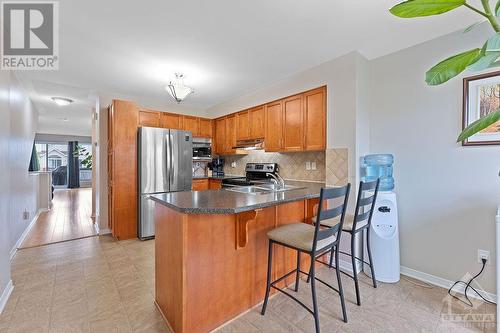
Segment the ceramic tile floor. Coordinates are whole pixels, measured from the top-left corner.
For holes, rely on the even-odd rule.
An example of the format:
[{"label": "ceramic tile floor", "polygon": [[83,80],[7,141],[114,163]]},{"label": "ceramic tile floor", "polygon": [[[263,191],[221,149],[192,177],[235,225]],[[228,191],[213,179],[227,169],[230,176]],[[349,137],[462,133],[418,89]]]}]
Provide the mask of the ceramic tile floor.
[{"label": "ceramic tile floor", "polygon": [[[154,285],[154,241],[141,242],[136,240],[118,242],[109,237],[93,237],[84,239],[21,250],[17,254],[12,264],[12,274],[15,288],[0,319],[0,333],[9,332],[169,332],[153,303]],[[345,324],[340,320],[340,308],[338,297],[318,283],[318,294],[322,332],[495,332],[495,324],[479,322],[480,319],[494,320],[495,306],[478,302],[471,311],[446,296],[446,291],[440,288],[424,289],[404,280],[395,285],[381,284],[376,290],[371,287],[367,278],[363,276],[361,285],[362,307],[356,306],[353,285],[348,278],[344,277],[349,323]],[[259,315],[259,306],[220,329],[219,332],[314,332],[312,316],[284,295],[279,294],[271,299],[266,316]],[[297,297],[310,304],[309,285],[303,283]],[[319,273],[324,280],[334,281],[332,272],[320,268]],[[449,314],[468,314],[463,316]]]}]

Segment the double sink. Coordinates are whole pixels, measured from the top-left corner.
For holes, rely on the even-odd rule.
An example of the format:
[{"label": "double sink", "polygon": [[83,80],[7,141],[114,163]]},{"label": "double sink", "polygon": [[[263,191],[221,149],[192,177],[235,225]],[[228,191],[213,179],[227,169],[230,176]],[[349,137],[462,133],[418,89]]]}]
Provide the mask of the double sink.
[{"label": "double sink", "polygon": [[280,186],[276,184],[258,184],[260,185],[246,186],[238,186],[225,188],[226,190],[236,192],[250,194],[265,194],[272,193],[289,191],[293,190],[302,189],[306,187],[301,187],[289,185]]}]

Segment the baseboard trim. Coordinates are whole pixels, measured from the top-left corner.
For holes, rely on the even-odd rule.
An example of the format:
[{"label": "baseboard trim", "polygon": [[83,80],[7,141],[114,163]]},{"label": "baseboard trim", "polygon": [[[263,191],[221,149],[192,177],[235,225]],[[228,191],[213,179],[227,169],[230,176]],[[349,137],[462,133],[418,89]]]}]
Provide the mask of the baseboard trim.
[{"label": "baseboard trim", "polygon": [[2,313],[12,292],[14,288],[14,286],[12,280],[9,280],[0,297],[0,314]]},{"label": "baseboard trim", "polygon": [[38,219],[41,213],[44,212],[48,211],[48,209],[38,209],[38,210],[31,222],[29,224],[23,232],[13,247],[10,252],[10,260],[12,261],[16,254],[18,249],[24,241],[30,231]]},{"label": "baseboard trim", "polygon": [[106,235],[111,234],[111,230],[107,228],[105,229],[100,229],[99,231],[99,235]]},{"label": "baseboard trim", "polygon": [[[409,277],[443,288],[448,289],[456,282],[449,280],[416,270],[404,266],[400,266],[401,274]],[[497,303],[497,298],[496,294],[491,293],[484,291],[478,290],[484,298],[492,302]],[[464,286],[453,288],[459,293],[464,294],[465,288]],[[480,299],[480,297],[473,292],[467,294],[473,298]]]}]

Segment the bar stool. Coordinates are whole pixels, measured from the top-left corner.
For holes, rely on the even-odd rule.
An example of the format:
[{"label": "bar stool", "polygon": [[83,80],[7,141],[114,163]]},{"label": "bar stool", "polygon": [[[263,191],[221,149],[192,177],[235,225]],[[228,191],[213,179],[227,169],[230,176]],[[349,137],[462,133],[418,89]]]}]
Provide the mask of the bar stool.
[{"label": "bar stool", "polygon": [[[297,302],[314,316],[316,332],[320,333],[319,316],[315,286],[316,280],[324,284],[338,293],[339,293],[342,309],[343,321],[347,323],[347,317],[341,280],[339,270],[336,268],[336,275],[338,283],[338,290],[315,276],[315,263],[317,258],[329,252],[337,253],[341,232],[343,226],[350,188],[350,183],[345,186],[337,188],[321,188],[320,203],[318,207],[318,221],[320,221],[341,217],[337,225],[321,228],[320,223],[314,226],[304,223],[295,223],[286,225],[273,229],[267,233],[269,240],[267,280],[266,292],[261,314],[265,315],[271,287],[285,294]],[[272,282],[271,279],[272,261],[273,247],[274,244],[280,245],[293,249],[297,251],[297,268]],[[300,273],[311,276],[311,289],[313,305],[312,310],[291,294],[275,286],[275,284],[285,279],[292,274],[296,274],[295,289],[297,293],[299,286],[299,279]],[[305,272],[300,269],[300,261],[301,253],[307,253],[311,258],[310,273]],[[334,208],[328,209],[323,209],[323,202],[333,199],[341,199],[342,203]],[[336,267],[338,267],[338,256],[336,256]]]},{"label": "bar stool", "polygon": [[[356,268],[356,259],[366,264],[370,267],[373,287],[377,289],[377,283],[375,277],[371,252],[370,239],[370,228],[379,186],[379,178],[375,181],[367,182],[360,182],[355,211],[355,215],[347,215],[342,228],[342,232],[348,232],[351,236],[351,254],[343,251],[331,252],[329,267],[338,269],[338,261],[337,254],[341,253],[351,257],[351,261],[353,269],[353,275],[340,271],[354,280],[355,284],[357,306],[361,305],[359,288],[358,275]],[[362,253],[360,258],[355,255],[355,248],[357,235],[361,233]],[[364,238],[362,232],[367,229],[367,249],[369,262],[365,262],[363,249],[364,245]],[[339,223],[334,220],[320,220],[320,225],[328,227]],[[333,257],[335,254],[335,266],[333,266]]]}]

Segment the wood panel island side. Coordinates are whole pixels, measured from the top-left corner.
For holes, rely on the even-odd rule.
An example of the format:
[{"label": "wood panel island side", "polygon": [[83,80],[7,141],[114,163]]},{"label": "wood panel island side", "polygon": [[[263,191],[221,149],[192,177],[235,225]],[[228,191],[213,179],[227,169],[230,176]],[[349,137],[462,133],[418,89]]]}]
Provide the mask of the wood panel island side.
[{"label": "wood panel island side", "polygon": [[[325,184],[317,183],[301,183],[305,188],[286,192],[256,195],[239,193],[225,190],[192,191],[154,195],[152,199],[156,202],[155,219],[156,223],[155,258],[155,303],[172,330],[177,333],[208,332],[220,326],[262,302],[265,294],[267,263],[268,240],[266,233],[270,230],[284,224],[301,222],[308,223],[318,202],[320,188]],[[273,278],[278,277],[294,269],[297,261],[297,252],[277,246],[273,254]],[[308,256],[302,255],[302,270],[309,269]],[[282,282],[281,288],[294,283],[294,276]]]}]

